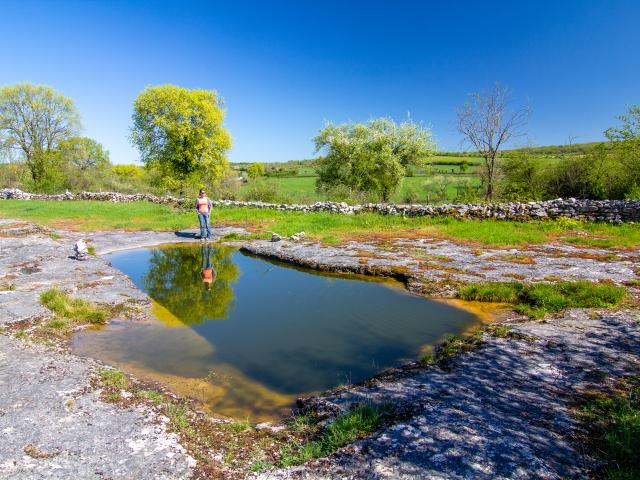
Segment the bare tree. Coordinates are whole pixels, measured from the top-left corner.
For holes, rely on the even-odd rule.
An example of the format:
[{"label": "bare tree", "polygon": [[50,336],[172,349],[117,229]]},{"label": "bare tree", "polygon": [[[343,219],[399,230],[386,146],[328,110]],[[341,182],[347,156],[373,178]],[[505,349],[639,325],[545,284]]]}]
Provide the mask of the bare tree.
[{"label": "bare tree", "polygon": [[496,161],[500,150],[509,140],[526,135],[525,129],[530,113],[529,106],[513,109],[510,100],[510,91],[496,83],[491,91],[484,93],[472,93],[469,100],[457,111],[457,128],[464,138],[480,155],[484,160],[482,176],[486,186],[486,200],[492,200],[495,190],[496,170]]}]

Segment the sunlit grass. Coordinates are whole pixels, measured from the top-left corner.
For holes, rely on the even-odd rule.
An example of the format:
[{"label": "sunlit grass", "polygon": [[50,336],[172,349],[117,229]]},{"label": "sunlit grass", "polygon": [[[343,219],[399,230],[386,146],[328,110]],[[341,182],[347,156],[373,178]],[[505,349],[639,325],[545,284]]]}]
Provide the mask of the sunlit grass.
[{"label": "sunlit grass", "polygon": [[42,304],[49,309],[60,319],[67,319],[71,321],[83,322],[97,324],[101,324],[106,321],[108,313],[105,309],[100,308],[82,299],[74,299],[57,289],[51,289],[44,292],[40,295],[40,300]]},{"label": "sunlit grass", "polygon": [[604,283],[593,283],[586,281],[525,284],[517,282],[487,282],[470,285],[460,288],[458,296],[465,300],[514,303],[516,311],[527,315],[533,318],[540,318],[550,312],[558,312],[568,308],[587,308],[610,307],[617,305],[623,300],[626,294],[626,288]]},{"label": "sunlit grass", "polygon": [[[629,248],[640,246],[640,224],[615,225],[602,223],[555,221],[518,222],[491,220],[458,220],[450,217],[432,218],[424,217],[408,218],[370,213],[354,215],[340,215],[322,212],[307,213],[233,207],[214,208],[212,222],[217,225],[243,226],[259,237],[268,238],[273,231],[286,236],[303,231],[311,238],[328,243],[339,243],[349,239],[390,238],[446,238],[473,244],[503,247],[559,241],[588,246]],[[29,221],[60,228],[79,231],[102,230],[161,230],[168,231],[197,227],[195,213],[146,202],[118,203],[86,201],[41,201],[1,200],[0,205],[0,216]]]}]

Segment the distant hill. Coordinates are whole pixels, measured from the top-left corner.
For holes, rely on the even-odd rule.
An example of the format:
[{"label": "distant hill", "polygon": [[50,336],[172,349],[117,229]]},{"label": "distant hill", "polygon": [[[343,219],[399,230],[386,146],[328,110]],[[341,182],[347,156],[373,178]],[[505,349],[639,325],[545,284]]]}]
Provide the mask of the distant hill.
[{"label": "distant hill", "polygon": [[[587,142],[583,143],[578,143],[559,145],[539,146],[523,147],[519,148],[502,150],[502,153],[509,155],[523,153],[527,153],[535,155],[551,155],[549,156],[575,154],[582,155],[586,154],[602,142]],[[465,156],[474,157],[478,156],[476,152],[437,152],[436,156],[449,156],[460,157]]]}]

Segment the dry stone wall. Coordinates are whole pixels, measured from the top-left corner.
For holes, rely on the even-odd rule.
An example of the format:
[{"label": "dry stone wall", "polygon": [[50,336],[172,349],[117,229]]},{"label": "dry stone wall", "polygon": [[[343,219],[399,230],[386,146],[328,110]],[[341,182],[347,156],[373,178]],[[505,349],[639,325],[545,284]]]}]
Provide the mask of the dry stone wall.
[{"label": "dry stone wall", "polygon": [[[373,204],[349,205],[342,202],[317,202],[309,205],[281,204],[247,201],[223,200],[214,201],[213,205],[270,209],[286,211],[319,212],[327,212],[339,214],[354,214],[366,212],[414,217],[423,216],[450,216],[456,218],[485,219],[500,219],[522,221],[537,219],[564,217],[579,220],[601,221],[613,223],[632,222],[640,221],[640,200],[582,200],[571,198],[546,201],[526,202],[453,204],[436,205],[424,204]],[[57,195],[35,194],[24,192],[18,189],[2,189],[0,193],[0,199],[77,200],[85,200],[119,202],[129,202],[146,201],[159,204],[190,208],[193,204],[193,199],[183,199],[170,196],[157,196],[149,194],[123,194],[112,192],[83,192],[76,194],[69,192]]]}]

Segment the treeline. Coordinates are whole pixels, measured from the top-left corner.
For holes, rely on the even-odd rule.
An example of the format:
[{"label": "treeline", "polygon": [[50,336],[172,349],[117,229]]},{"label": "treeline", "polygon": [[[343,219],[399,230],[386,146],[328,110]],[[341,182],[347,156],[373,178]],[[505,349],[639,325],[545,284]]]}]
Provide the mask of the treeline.
[{"label": "treeline", "polygon": [[[640,198],[640,106],[633,106],[618,119],[620,123],[604,132],[607,142],[512,149],[503,149],[507,141],[524,135],[529,108],[511,109],[507,90],[497,85],[487,94],[475,94],[458,112],[458,131],[475,150],[463,152],[438,152],[430,129],[409,119],[399,124],[388,118],[377,118],[367,122],[337,125],[328,122],[314,137],[317,158],[277,163],[229,164],[226,153],[231,146],[231,136],[223,125],[225,113],[214,90],[192,90],[170,85],[146,87],[134,101],[130,141],[139,151],[143,165],[112,165],[107,150],[96,140],[81,136],[80,116],[72,100],[49,87],[23,83],[0,88],[0,159],[0,187],[18,187],[29,191],[50,193],[87,190],[189,195],[203,186],[218,198],[282,201],[275,178],[281,177],[315,176],[317,194],[329,199],[357,202],[397,199],[404,190],[404,201],[474,201],[480,199],[536,200],[560,197],[599,198]],[[420,186],[415,182],[403,190],[404,179],[415,175],[430,177]],[[450,178],[463,179],[452,185]]]}]

